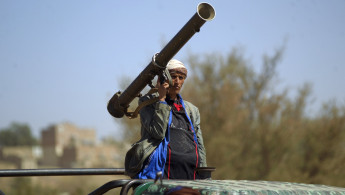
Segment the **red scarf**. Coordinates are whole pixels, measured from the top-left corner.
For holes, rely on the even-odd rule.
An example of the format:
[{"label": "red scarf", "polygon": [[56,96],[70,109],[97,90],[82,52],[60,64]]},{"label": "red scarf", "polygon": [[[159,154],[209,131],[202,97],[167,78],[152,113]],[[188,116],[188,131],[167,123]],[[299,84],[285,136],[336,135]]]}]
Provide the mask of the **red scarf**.
[{"label": "red scarf", "polygon": [[180,110],[183,106],[180,104],[174,103],[174,105],[177,111],[181,111]]}]

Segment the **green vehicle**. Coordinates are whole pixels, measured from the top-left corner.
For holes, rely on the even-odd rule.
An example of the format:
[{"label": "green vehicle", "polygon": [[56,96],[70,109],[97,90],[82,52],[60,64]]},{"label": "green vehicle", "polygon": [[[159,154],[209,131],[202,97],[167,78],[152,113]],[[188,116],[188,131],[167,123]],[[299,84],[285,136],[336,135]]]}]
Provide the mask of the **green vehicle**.
[{"label": "green vehicle", "polygon": [[132,195],[169,195],[188,194],[192,195],[196,194],[205,195],[345,195],[345,188],[322,185],[307,184],[287,182],[265,181],[235,180],[214,180],[210,179],[200,180],[165,180],[160,178],[161,174],[157,174],[157,178],[154,180],[144,180],[140,179],[126,180],[119,180],[111,181],[90,193],[90,195],[100,195],[116,187],[121,187],[121,195],[127,195],[132,188]]},{"label": "green vehicle", "polygon": [[340,195],[345,195],[345,188],[340,188],[322,185],[318,185],[295,183],[284,182],[262,181],[233,180],[196,180],[194,181],[168,180],[161,183],[146,182],[140,185],[134,190],[134,195],[145,194],[170,194],[166,192],[172,192],[186,188],[190,188],[203,195],[215,194],[220,195],[254,195],[258,194],[265,195],[288,195],[292,194],[296,195],[300,194],[331,195],[329,194]]}]

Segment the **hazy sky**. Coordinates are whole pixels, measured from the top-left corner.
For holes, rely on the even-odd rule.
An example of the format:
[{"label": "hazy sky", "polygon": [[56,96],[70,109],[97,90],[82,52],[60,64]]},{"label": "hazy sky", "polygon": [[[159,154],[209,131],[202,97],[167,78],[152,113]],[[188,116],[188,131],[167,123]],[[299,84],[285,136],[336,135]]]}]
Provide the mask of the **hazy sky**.
[{"label": "hazy sky", "polygon": [[[35,0],[0,0],[0,128],[8,127],[11,122],[28,123],[37,136],[41,129],[53,124],[69,121],[80,127],[95,128],[99,137],[109,135],[119,136],[119,124],[123,120],[111,118],[106,109],[107,102],[114,93],[120,90],[120,79],[125,76],[135,78],[149,63],[153,54],[160,51],[163,43],[170,40],[195,13],[199,1],[191,0],[155,1],[144,1],[84,0],[61,0],[57,1]],[[254,69],[259,70],[262,64],[261,58],[265,54],[272,55],[276,49],[285,44],[285,50],[282,60],[277,69],[280,82],[277,88],[289,87],[292,93],[306,82],[313,84],[313,104],[316,108],[324,102],[334,99],[344,104],[345,97],[345,0],[287,0],[283,1],[269,0],[236,0],[210,1],[216,11],[216,17],[201,28],[201,32],[196,34],[192,38],[175,57],[183,61],[187,59],[188,53],[200,54],[215,53],[227,54],[235,47],[241,47],[246,58],[250,60]]]}]

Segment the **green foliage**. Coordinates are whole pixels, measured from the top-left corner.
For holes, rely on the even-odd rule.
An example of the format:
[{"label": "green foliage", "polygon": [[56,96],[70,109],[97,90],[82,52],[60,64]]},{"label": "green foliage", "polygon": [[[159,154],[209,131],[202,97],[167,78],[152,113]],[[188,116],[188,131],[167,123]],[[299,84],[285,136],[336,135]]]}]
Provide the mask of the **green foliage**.
[{"label": "green foliage", "polygon": [[0,146],[32,146],[37,145],[38,142],[36,138],[32,135],[30,127],[26,124],[12,123],[9,127],[1,129],[0,130]]},{"label": "green foliage", "polygon": [[267,56],[263,57],[263,67],[261,72],[257,73],[251,68],[238,50],[233,50],[225,59],[221,56],[209,55],[203,58],[196,56],[191,56],[189,62],[192,74],[187,80],[183,90],[183,97],[198,106],[201,114],[201,122],[207,154],[208,164],[217,168],[213,175],[213,179],[237,179],[285,181],[326,184],[340,186],[345,186],[345,171],[343,164],[345,164],[345,116],[344,107],[340,107],[333,104],[326,104],[318,117],[312,118],[305,114],[309,95],[311,94],[311,88],[309,84],[302,85],[294,99],[289,98],[287,89],[280,92],[275,92],[276,67],[281,58],[283,49],[279,49],[272,57]]}]

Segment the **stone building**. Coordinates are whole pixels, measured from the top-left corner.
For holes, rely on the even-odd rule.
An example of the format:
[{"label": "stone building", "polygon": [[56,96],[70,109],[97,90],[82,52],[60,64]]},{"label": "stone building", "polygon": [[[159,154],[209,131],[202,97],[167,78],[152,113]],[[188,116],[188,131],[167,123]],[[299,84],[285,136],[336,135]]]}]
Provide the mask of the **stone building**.
[{"label": "stone building", "polygon": [[83,128],[79,128],[72,124],[68,123],[61,123],[63,124],[52,125],[42,131],[41,136],[42,158],[40,163],[42,166],[46,166],[70,168],[77,168],[116,167],[123,166],[121,162],[120,151],[116,146],[110,145],[98,144],[96,138],[96,131],[93,129]]},{"label": "stone building", "polygon": [[1,164],[0,168],[6,169],[7,168],[12,169],[10,168],[19,169],[33,169],[37,168],[37,161],[41,156],[41,148],[39,147],[23,146],[13,146],[11,147],[0,147],[0,164]]}]

